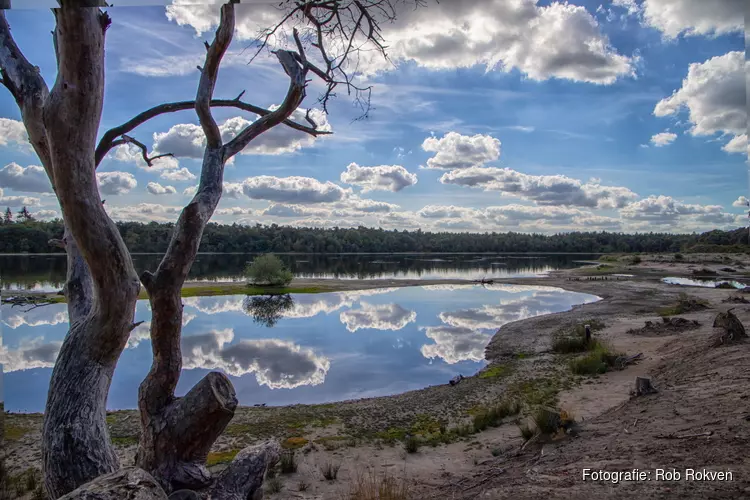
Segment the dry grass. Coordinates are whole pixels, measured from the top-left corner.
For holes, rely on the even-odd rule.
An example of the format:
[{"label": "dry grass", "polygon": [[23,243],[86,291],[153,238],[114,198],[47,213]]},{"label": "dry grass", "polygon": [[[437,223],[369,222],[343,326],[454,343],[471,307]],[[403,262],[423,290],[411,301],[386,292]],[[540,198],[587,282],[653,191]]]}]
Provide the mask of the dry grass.
[{"label": "dry grass", "polygon": [[408,500],[410,497],[409,487],[405,477],[399,478],[390,475],[386,472],[379,475],[373,471],[358,475],[346,499],[349,500]]}]

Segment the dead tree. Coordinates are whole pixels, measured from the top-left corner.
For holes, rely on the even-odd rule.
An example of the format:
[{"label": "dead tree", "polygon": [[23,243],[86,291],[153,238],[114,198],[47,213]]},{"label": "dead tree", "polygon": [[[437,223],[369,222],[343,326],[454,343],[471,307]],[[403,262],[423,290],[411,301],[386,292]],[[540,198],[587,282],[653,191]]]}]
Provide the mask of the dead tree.
[{"label": "dead tree", "polygon": [[[45,485],[50,496],[57,498],[100,476],[120,469],[106,426],[106,400],[115,366],[135,325],[134,314],[141,282],[148,292],[152,310],[151,337],[154,361],[138,392],[142,429],[136,464],[154,477],[168,493],[177,488],[212,488],[218,497],[231,490],[233,498],[247,498],[260,487],[265,466],[276,459],[277,444],[244,451],[219,479],[225,486],[218,485],[204,465],[207,453],[233,416],[237,401],[232,383],[222,373],[210,373],[181,399],[174,394],[181,370],[182,286],[198,250],[202,234],[221,197],[224,165],[263,132],[282,124],[315,136],[329,132],[318,130],[308,111],[305,125],[289,120],[304,100],[308,75],[320,78],[327,87],[320,99],[325,112],[336,87],[343,86],[363,107],[363,116],[369,108],[370,87],[356,87],[351,57],[368,44],[385,55],[379,22],[396,19],[395,4],[406,0],[281,1],[279,7],[285,14],[281,22],[261,37],[261,51],[282,26],[293,22],[292,49],[273,51],[290,80],[282,105],[272,111],[234,99],[214,100],[213,93],[221,61],[232,40],[235,26],[234,0],[221,7],[220,21],[212,42],[208,44],[195,101],[161,104],[104,133],[97,144],[97,136],[103,110],[105,35],[111,21],[103,0],[59,0],[60,8],[53,10],[56,23],[52,36],[57,62],[57,78],[50,90],[37,67],[28,61],[13,39],[4,11],[0,11],[0,80],[17,102],[30,142],[46,172],[61,207],[65,230],[62,240],[51,242],[66,249],[68,266],[65,292],[71,322],[52,373],[44,419],[42,457]],[[116,226],[105,211],[97,185],[96,168],[113,147],[130,143],[140,148],[145,162],[150,165],[158,156],[149,156],[146,146],[130,135],[136,127],[161,114],[194,109],[206,138],[199,188],[177,220],[168,249],[157,269],[139,276]],[[234,107],[260,116],[233,139],[224,144],[211,107]],[[305,47],[313,47],[324,64],[320,68],[307,59]],[[333,39],[338,51],[326,46]]]}]

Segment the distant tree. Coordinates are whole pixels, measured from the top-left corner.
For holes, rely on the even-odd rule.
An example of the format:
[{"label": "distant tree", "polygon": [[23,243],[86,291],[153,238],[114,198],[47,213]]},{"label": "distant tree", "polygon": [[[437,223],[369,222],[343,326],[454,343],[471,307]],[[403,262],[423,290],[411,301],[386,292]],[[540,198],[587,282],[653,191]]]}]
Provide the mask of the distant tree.
[{"label": "distant tree", "polygon": [[252,262],[247,265],[245,273],[253,285],[278,286],[284,286],[289,284],[293,278],[293,274],[289,271],[278,257],[272,254],[265,254],[255,258]]},{"label": "distant tree", "polygon": [[22,210],[21,210],[17,213],[19,221],[24,223],[34,221],[34,217],[30,214],[26,206],[23,206]]},{"label": "distant tree", "polygon": [[13,222],[13,214],[10,208],[11,207],[7,207],[3,218],[3,224],[12,224]]}]

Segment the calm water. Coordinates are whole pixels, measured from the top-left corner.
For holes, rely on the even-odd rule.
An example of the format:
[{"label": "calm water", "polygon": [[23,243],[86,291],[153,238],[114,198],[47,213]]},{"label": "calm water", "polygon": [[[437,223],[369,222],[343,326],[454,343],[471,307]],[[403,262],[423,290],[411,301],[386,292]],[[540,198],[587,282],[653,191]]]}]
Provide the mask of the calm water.
[{"label": "calm water", "polygon": [[[448,278],[478,279],[485,277],[526,277],[543,275],[554,269],[582,266],[581,259],[594,257],[583,255],[540,255],[434,254],[410,254],[386,255],[382,254],[332,255],[280,255],[297,277],[316,278],[421,278],[425,279]],[[64,283],[66,264],[64,255],[19,255],[15,256],[0,256],[0,276],[4,290],[22,289],[52,291],[61,289]],[[241,281],[245,264],[252,259],[254,255],[218,254],[201,254],[191,268],[189,280]],[[137,271],[155,270],[162,256],[156,255],[134,255]]]},{"label": "calm water", "polygon": [[[538,315],[568,310],[574,305],[596,301],[598,297],[546,287],[498,285],[485,287],[472,285],[458,286],[435,285],[419,287],[305,295],[249,298],[238,296],[184,298],[183,371],[177,394],[182,395],[210,370],[219,369],[230,375],[242,405],[265,403],[269,405],[325,402],[398,393],[437,384],[443,384],[459,373],[470,376],[484,364],[484,349],[497,328],[508,322]],[[0,359],[4,364],[5,410],[36,412],[43,411],[52,366],[68,326],[65,304],[41,307],[24,314],[20,308],[2,307],[3,342],[0,348]],[[134,331],[116,369],[108,402],[110,409],[133,408],[137,406],[137,387],[147,372],[152,359],[147,322]],[[139,301],[135,320],[150,320],[148,301]]]},{"label": "calm water", "polygon": [[666,277],[661,280],[668,284],[687,286],[714,288],[722,284],[727,283],[738,289],[743,289],[747,286],[736,281],[728,280],[704,279],[696,279],[677,277]]}]

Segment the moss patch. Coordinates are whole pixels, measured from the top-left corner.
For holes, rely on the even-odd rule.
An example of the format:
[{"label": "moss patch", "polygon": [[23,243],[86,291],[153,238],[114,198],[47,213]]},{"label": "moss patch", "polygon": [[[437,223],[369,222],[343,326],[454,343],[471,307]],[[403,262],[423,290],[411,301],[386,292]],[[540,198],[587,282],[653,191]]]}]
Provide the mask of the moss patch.
[{"label": "moss patch", "polygon": [[113,444],[117,446],[128,446],[137,445],[139,441],[137,437],[131,436],[112,436],[111,439]]},{"label": "moss patch", "polygon": [[11,441],[19,440],[24,436],[30,433],[33,429],[27,427],[17,426],[10,424],[6,421],[4,428],[4,435],[6,440]]},{"label": "moss patch", "polygon": [[309,440],[303,437],[291,437],[284,440],[281,444],[282,448],[287,449],[297,449],[301,448],[307,444]]},{"label": "moss patch", "polygon": [[220,464],[227,463],[231,462],[239,452],[239,448],[220,452],[210,452],[207,458],[206,463],[209,467]]},{"label": "moss patch", "polygon": [[492,365],[486,369],[479,373],[479,379],[493,379],[503,377],[509,375],[512,371],[512,367],[507,364],[499,364],[495,365]]}]

